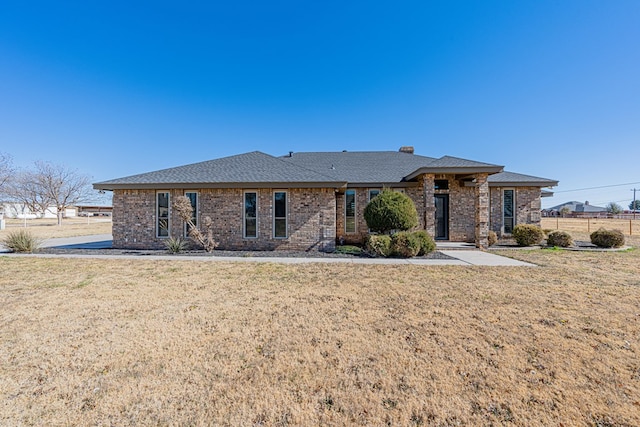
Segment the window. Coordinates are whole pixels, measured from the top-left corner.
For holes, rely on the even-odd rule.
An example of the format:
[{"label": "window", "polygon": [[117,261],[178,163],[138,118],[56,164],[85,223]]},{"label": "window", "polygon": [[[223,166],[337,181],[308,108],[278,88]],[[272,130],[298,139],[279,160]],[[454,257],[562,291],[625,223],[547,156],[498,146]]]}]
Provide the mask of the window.
[{"label": "window", "polygon": [[378,189],[370,189],[368,194],[369,200],[370,201],[378,195],[380,194],[380,190]]},{"label": "window", "polygon": [[168,192],[157,192],[156,209],[156,214],[157,222],[156,226],[157,230],[157,237],[169,237],[169,202],[170,196]]},{"label": "window", "polygon": [[257,192],[244,192],[244,238],[257,238]]},{"label": "window", "polygon": [[287,238],[287,192],[274,192],[274,238]]},{"label": "window", "polygon": [[345,232],[352,233],[356,232],[356,190],[346,190],[345,195]]},{"label": "window", "polygon": [[[197,227],[198,223],[197,224],[198,212],[198,192],[186,192],[185,195],[189,200],[192,208],[192,215],[191,220],[194,226]],[[188,238],[191,228],[188,223],[185,223],[184,233]]]},{"label": "window", "polygon": [[435,190],[447,190],[449,189],[449,185],[448,180],[437,179],[434,183],[435,185]]},{"label": "window", "polygon": [[514,189],[503,189],[503,233],[507,234],[511,234],[513,230],[515,223],[515,193]]}]

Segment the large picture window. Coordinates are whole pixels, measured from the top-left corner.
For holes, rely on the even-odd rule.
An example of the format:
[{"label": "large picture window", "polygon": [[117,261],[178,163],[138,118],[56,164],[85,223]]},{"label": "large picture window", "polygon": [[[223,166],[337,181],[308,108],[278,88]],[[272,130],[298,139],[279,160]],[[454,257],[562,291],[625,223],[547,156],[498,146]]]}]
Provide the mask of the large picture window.
[{"label": "large picture window", "polygon": [[506,234],[512,234],[515,223],[515,189],[503,189],[503,232]]},{"label": "large picture window", "polygon": [[287,238],[287,192],[274,192],[274,238]]},{"label": "large picture window", "polygon": [[356,190],[346,190],[345,195],[345,233],[352,233],[356,232]]},{"label": "large picture window", "polygon": [[156,214],[157,222],[156,227],[157,233],[157,237],[169,237],[169,216],[170,196],[168,192],[158,192],[156,200]]},{"label": "large picture window", "polygon": [[[196,228],[198,225],[197,217],[198,218],[198,192],[186,192],[185,195],[189,200],[192,208],[192,214],[191,221]],[[191,230],[189,224],[185,223],[185,227],[184,232],[186,237],[188,237]]]},{"label": "large picture window", "polygon": [[255,238],[258,236],[257,231],[257,192],[244,192],[244,238]]}]

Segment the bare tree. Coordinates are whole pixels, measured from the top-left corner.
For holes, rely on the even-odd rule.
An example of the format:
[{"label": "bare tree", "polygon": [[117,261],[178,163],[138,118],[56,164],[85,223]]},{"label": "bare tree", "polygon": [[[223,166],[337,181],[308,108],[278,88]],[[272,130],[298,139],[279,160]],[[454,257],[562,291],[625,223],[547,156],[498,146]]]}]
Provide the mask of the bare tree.
[{"label": "bare tree", "polygon": [[34,176],[34,173],[30,171],[19,171],[8,184],[6,192],[11,201],[15,203],[14,210],[18,213],[19,211],[17,205],[21,206],[21,211],[25,218],[28,211],[35,213],[41,212],[44,213],[52,203],[48,197],[40,188]]},{"label": "bare tree", "polygon": [[0,153],[0,198],[4,194],[6,194],[6,185],[9,181],[14,172],[13,164],[12,163],[12,159],[9,155],[4,153]]},{"label": "bare tree", "polygon": [[44,213],[49,207],[54,206],[57,211],[58,225],[62,225],[62,219],[66,209],[78,203],[90,201],[92,197],[92,191],[89,177],[66,167],[45,162],[36,162],[33,170],[24,171],[18,174],[10,187],[9,191],[12,199],[29,207],[32,211]]}]

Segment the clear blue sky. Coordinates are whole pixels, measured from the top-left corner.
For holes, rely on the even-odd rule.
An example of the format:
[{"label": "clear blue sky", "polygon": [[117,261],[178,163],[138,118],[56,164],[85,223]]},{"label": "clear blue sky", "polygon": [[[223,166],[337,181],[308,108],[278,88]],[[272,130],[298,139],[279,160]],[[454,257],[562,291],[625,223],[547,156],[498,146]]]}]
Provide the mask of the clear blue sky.
[{"label": "clear blue sky", "polygon": [[[561,180],[555,197],[543,200],[545,207],[573,199],[603,205],[612,200],[627,205],[632,197],[631,188],[640,186],[640,1],[603,0],[503,1],[317,1],[231,1],[228,2],[8,1],[0,3],[0,151],[12,155],[17,166],[27,166],[36,160],[48,160],[75,168],[98,181],[256,150],[278,155],[291,151],[396,150],[402,145],[414,145],[418,154],[436,157],[450,155],[505,165],[507,170]],[[635,184],[576,192],[568,190],[626,183]]]}]

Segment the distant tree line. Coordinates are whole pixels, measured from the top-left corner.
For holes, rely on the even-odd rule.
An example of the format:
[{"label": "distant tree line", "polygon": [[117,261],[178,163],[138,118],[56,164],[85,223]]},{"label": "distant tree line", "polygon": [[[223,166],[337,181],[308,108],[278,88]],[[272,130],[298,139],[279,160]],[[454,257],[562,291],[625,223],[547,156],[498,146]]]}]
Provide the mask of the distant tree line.
[{"label": "distant tree line", "polygon": [[59,226],[61,225],[63,216],[67,208],[82,203],[94,202],[96,194],[90,183],[90,177],[66,166],[40,161],[36,161],[31,168],[25,169],[15,168],[11,157],[7,154],[0,153],[0,201],[8,203],[15,203],[25,207],[34,213],[43,213],[51,207],[55,207]]}]

